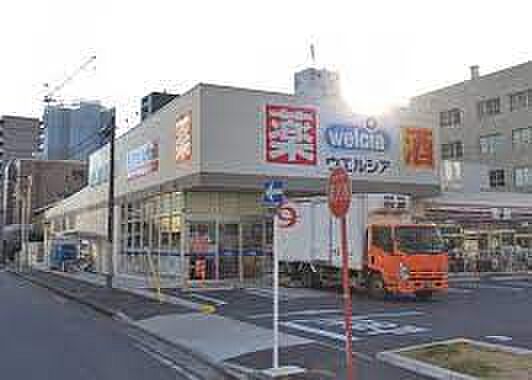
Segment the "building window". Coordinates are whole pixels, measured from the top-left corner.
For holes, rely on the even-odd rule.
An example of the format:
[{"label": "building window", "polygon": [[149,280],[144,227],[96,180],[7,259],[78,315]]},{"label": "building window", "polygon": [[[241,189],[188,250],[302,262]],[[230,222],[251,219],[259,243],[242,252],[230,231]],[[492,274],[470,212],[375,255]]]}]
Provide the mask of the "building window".
[{"label": "building window", "polygon": [[490,188],[497,188],[504,187],[505,185],[505,173],[503,169],[498,169],[494,170],[490,170],[489,173],[489,182]]},{"label": "building window", "polygon": [[510,110],[513,111],[526,108],[532,107],[532,89],[528,89],[528,90],[517,92],[509,95],[510,99]]},{"label": "building window", "polygon": [[453,127],[461,125],[462,121],[462,113],[460,109],[456,108],[453,109],[440,112],[440,126],[443,127]]},{"label": "building window", "polygon": [[532,143],[532,127],[528,127],[526,128],[521,128],[513,130],[512,135],[512,139],[514,147],[517,147],[527,145],[531,145]]},{"label": "building window", "polygon": [[499,152],[503,144],[503,136],[500,134],[493,134],[491,135],[481,136],[479,142],[480,140],[480,154],[494,154]]},{"label": "building window", "polygon": [[463,156],[463,145],[461,141],[458,141],[449,143],[446,144],[442,144],[442,159],[455,159],[462,158]]},{"label": "building window", "polygon": [[519,168],[515,168],[514,171],[515,186],[518,187],[532,186],[532,167],[521,167]]},{"label": "building window", "polygon": [[500,107],[500,98],[496,97],[498,98],[494,98],[486,100],[481,101],[477,103],[477,110],[479,119],[481,119],[485,117],[492,116],[500,113],[501,112]]}]

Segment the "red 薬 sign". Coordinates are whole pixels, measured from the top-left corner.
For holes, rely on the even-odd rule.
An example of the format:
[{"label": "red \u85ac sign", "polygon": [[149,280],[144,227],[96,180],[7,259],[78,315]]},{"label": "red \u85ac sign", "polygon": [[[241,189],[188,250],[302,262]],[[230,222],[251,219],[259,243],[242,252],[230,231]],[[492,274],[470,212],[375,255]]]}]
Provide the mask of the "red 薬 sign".
[{"label": "red \u85ac sign", "polygon": [[328,183],[328,202],[331,213],[337,218],[341,218],[345,216],[349,210],[351,202],[351,180],[346,170],[342,167],[337,167],[331,172]]}]

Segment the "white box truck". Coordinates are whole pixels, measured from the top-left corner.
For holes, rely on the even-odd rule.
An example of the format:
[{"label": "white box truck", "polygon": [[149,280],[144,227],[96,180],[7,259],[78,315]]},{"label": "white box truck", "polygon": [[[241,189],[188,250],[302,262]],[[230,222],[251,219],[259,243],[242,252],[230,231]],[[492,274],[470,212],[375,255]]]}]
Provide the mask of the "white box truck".
[{"label": "white box truck", "polygon": [[[443,241],[435,224],[414,224],[409,212],[410,200],[407,196],[388,194],[354,194],[347,218],[348,228],[349,262],[350,275],[353,286],[366,288],[373,296],[380,297],[387,293],[398,294],[413,294],[420,298],[430,298],[434,293],[447,291],[448,285],[448,261]],[[340,284],[342,261],[340,247],[340,222],[330,214],[326,197],[312,197],[292,200],[284,204],[278,211],[274,228],[274,248],[287,275],[296,280],[302,281],[305,286],[315,287]]]}]

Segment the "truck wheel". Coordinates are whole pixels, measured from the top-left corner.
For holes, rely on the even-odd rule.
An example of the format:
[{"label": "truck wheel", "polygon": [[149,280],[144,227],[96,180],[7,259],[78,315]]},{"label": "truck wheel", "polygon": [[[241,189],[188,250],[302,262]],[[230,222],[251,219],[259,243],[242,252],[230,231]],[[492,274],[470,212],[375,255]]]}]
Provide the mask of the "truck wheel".
[{"label": "truck wheel", "polygon": [[433,292],[429,291],[421,291],[423,292],[418,292],[415,294],[416,298],[416,300],[423,302],[426,302],[431,300],[433,295]]},{"label": "truck wheel", "polygon": [[384,286],[384,282],[381,275],[377,274],[372,274],[369,280],[369,287],[368,285],[369,295],[373,298],[378,299],[382,299],[384,298],[386,294],[386,290]]},{"label": "truck wheel", "polygon": [[322,285],[321,276],[319,272],[312,272],[311,270],[311,288],[316,289],[321,289]]},{"label": "truck wheel", "polygon": [[302,277],[303,286],[307,288],[312,288],[316,289],[321,288],[322,283],[321,282],[321,277],[319,272],[314,272],[310,269],[312,268],[307,268],[303,274]]}]

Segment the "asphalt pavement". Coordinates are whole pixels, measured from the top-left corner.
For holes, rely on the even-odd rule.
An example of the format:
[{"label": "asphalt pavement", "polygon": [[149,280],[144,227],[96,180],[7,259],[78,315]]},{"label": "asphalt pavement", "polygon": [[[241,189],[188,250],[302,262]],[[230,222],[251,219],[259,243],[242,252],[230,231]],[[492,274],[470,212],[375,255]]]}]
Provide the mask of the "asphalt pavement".
[{"label": "asphalt pavement", "polygon": [[20,279],[6,272],[0,272],[0,338],[0,379],[40,380],[44,379],[65,380],[103,380],[186,379],[168,365],[160,361],[127,335],[115,321],[73,301],[68,300]]},{"label": "asphalt pavement", "polygon": [[[353,295],[353,351],[357,364],[358,380],[427,379],[389,365],[376,358],[380,352],[455,338],[466,338],[523,348],[532,349],[532,330],[529,325],[532,312],[532,280],[508,278],[497,279],[469,280],[452,284],[448,295],[440,296],[429,302],[418,302],[412,298],[391,298],[384,300],[374,300],[359,292]],[[334,289],[320,290],[293,288],[281,288],[280,309],[281,332],[310,340],[307,344],[290,346],[281,349],[281,363],[288,365],[298,365],[323,374],[324,379],[344,379],[344,349],[342,297],[340,292]],[[202,291],[192,292],[174,291],[177,297],[193,300],[199,296],[206,301],[210,300],[217,308],[217,314],[266,328],[272,328],[272,290],[267,288]],[[239,365],[255,368],[267,368],[271,366],[271,349],[248,353],[228,360]]]}]

